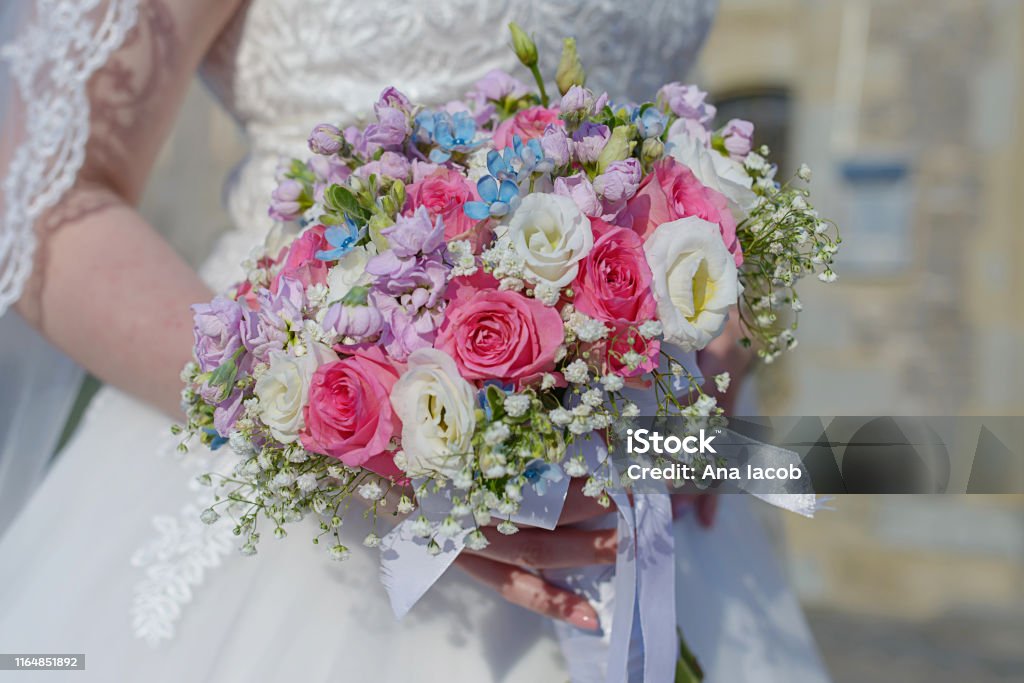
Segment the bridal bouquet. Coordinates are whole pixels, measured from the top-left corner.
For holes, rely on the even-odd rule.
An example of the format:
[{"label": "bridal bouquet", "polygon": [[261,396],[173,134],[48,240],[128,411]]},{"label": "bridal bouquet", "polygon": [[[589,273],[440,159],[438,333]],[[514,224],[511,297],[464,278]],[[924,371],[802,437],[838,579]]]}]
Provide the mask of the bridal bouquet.
[{"label": "bridal bouquet", "polygon": [[227,442],[240,457],[233,473],[203,477],[216,491],[216,502],[202,514],[208,524],[230,515],[243,553],[254,554],[264,527],[281,538],[289,524],[314,514],[320,521],[318,538],[338,560],[349,554],[338,532],[350,503],[375,520],[383,508],[410,516],[397,530],[372,532],[363,542],[373,548],[398,535],[430,557],[487,545],[481,527],[494,523],[503,534],[515,534],[526,499],[564,488],[569,477],[586,477],[585,493],[610,506],[615,472],[587,460],[573,444],[590,438],[614,439],[624,419],[640,413],[625,388],[645,388],[655,396],[659,413],[706,419],[722,412],[675,354],[701,349],[718,335],[731,310],[737,310],[750,343],[766,363],[795,346],[796,283],[807,274],[829,282],[838,241],[832,225],[818,216],[801,184],[780,184],[765,147],[754,147],[754,125],[738,119],[715,125],[715,110],[698,87],[669,82],[646,104],[619,103],[587,89],[573,41],[567,40],[556,78],[560,99],[549,99],[533,43],[513,26],[513,48],[536,79],[536,91],[503,71],[488,73],[464,99],[436,108],[419,105],[391,87],[374,104],[375,121],[362,128],[318,124],[308,140],[313,157],[283,166],[269,212],[280,224],[245,265],[245,278],[226,295],[195,307],[195,359],[183,372],[188,423],[180,431],[215,448]]}]

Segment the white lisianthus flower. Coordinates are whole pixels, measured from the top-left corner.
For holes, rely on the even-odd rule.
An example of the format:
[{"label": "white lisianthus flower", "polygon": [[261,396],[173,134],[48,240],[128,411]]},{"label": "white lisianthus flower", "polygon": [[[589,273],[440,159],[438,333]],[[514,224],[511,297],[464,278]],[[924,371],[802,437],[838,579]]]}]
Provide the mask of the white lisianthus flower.
[{"label": "white lisianthus flower", "polygon": [[356,247],[343,256],[329,271],[326,278],[329,295],[328,302],[340,301],[353,287],[368,284],[372,278],[366,273],[365,267],[370,258],[374,255],[375,250],[369,245]]},{"label": "white lisianthus flower", "polygon": [[589,253],[593,246],[593,236],[589,219],[580,210],[571,198],[553,194],[534,193],[525,197],[511,218],[506,234],[512,249],[523,262],[523,270],[528,279],[555,289],[561,289],[573,281],[577,275],[579,262]]},{"label": "white lisianthus flower", "polygon": [[337,360],[337,355],[327,346],[317,343],[307,345],[307,352],[300,356],[293,356],[283,351],[271,351],[269,368],[256,380],[254,391],[259,403],[257,415],[270,430],[275,439],[283,443],[295,443],[304,424],[303,410],[307,402],[310,382],[316,370],[322,365]]},{"label": "white lisianthus flower", "polygon": [[739,291],[737,270],[732,256],[723,243],[718,226],[696,217],[689,217],[659,225],[643,246],[653,274],[652,288],[657,304],[658,317],[662,323],[665,341],[680,345],[686,352],[702,349],[718,334],[726,320],[729,307],[737,302]]},{"label": "white lisianthus flower", "polygon": [[474,388],[460,375],[454,360],[444,352],[436,349],[425,348],[413,352],[408,359],[408,369],[395,384],[391,396],[391,403],[402,424],[402,441],[406,462],[406,473],[412,476],[422,476],[436,472],[452,478],[465,466],[471,450],[471,441],[476,424]]},{"label": "white lisianthus flower", "polygon": [[691,170],[702,184],[724,195],[729,201],[729,206],[738,221],[745,218],[758,197],[752,190],[753,180],[741,164],[729,157],[709,148],[699,140],[682,131],[670,134],[667,141],[670,155]]}]

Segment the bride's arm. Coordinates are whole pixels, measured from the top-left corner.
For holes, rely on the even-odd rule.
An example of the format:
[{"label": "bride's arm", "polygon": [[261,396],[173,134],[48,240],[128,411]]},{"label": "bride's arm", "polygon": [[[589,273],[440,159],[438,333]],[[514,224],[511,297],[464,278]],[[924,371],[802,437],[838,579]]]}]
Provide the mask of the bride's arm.
[{"label": "bride's arm", "polygon": [[211,295],[195,273],[133,208],[140,198],[155,159],[172,126],[183,95],[206,50],[239,4],[236,0],[142,0],[138,24],[123,46],[90,81],[91,126],[86,158],[75,186],[36,224],[39,245],[32,275],[16,308],[53,343],[101,379],[122,388],[171,414],[177,415],[181,383],[178,374],[191,355],[191,303],[207,300]]}]

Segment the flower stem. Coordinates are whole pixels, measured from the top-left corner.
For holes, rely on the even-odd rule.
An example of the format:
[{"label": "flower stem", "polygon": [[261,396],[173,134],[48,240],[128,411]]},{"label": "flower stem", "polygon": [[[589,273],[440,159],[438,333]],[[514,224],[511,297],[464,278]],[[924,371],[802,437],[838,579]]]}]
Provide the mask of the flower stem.
[{"label": "flower stem", "polygon": [[539,89],[540,98],[542,106],[548,107],[549,103],[549,99],[546,90],[538,65],[535,63],[529,68],[534,77]]}]

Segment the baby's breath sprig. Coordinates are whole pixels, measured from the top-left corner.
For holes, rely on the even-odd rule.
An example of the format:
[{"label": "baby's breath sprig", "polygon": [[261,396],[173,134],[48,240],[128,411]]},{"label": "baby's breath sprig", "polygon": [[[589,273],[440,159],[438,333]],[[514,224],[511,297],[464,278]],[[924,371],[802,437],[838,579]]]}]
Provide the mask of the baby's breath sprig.
[{"label": "baby's breath sprig", "polygon": [[810,169],[802,165],[793,179],[781,185],[775,181],[776,168],[765,159],[770,150],[764,147],[747,156],[744,166],[751,178],[757,198],[747,218],[738,226],[737,235],[743,250],[745,263],[739,274],[743,288],[739,307],[741,320],[747,334],[742,343],[756,346],[758,354],[765,363],[772,363],[780,354],[797,346],[798,315],[802,307],[795,288],[798,282],[808,275],[816,275],[822,282],[833,282],[836,278],[833,261],[841,242],[835,224],[822,218],[809,202],[809,192],[801,185],[811,180]]}]

